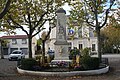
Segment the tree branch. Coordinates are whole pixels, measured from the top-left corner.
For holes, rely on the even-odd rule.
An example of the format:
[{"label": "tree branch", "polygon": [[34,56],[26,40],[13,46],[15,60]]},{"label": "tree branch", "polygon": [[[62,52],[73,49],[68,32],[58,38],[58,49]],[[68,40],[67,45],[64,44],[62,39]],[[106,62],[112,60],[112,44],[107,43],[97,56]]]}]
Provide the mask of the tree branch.
[{"label": "tree branch", "polygon": [[[34,34],[33,33],[32,37],[36,36],[39,32],[43,30],[44,28],[41,27],[46,23],[44,22],[48,21],[46,20],[38,27],[38,31]],[[41,28],[42,28],[42,29],[41,30]],[[34,28],[34,30],[35,30],[35,29]]]},{"label": "tree branch", "polygon": [[34,29],[38,26],[43,19],[43,17],[47,14],[49,10],[49,5],[54,1],[52,0],[49,2],[48,1],[48,0],[47,1],[47,11],[43,13],[37,22],[37,24],[32,28]]},{"label": "tree branch", "polygon": [[15,21],[14,20],[10,15],[8,16],[11,21],[16,25],[18,26],[12,26],[10,27],[16,28],[20,28],[28,35],[27,29],[26,31],[23,27],[24,26],[22,26],[18,23]]},{"label": "tree branch", "polygon": [[109,8],[106,10],[105,15],[105,20],[104,23],[98,28],[101,28],[106,24],[108,16],[109,11],[114,3],[116,1],[114,0],[110,3],[110,4]]},{"label": "tree branch", "polygon": [[32,30],[31,18],[29,11],[29,9],[26,10],[28,10],[27,13],[29,26],[30,30],[29,34],[32,34],[34,30],[33,28]]},{"label": "tree branch", "polygon": [[102,2],[103,1],[99,0],[100,2],[95,6],[98,8]]},{"label": "tree branch", "polygon": [[23,17],[26,23],[27,22],[28,23],[27,19],[26,18],[24,14]]},{"label": "tree branch", "polygon": [[9,8],[11,1],[12,0],[7,0],[7,1],[4,8],[0,14],[0,19],[4,18],[3,17],[7,12]]},{"label": "tree branch", "polygon": [[34,29],[39,25],[43,18],[48,12],[44,12],[46,13],[42,14],[40,18],[37,22],[37,24],[32,28]]},{"label": "tree branch", "polygon": [[[88,21],[90,19],[85,17],[85,20],[87,23],[88,24],[91,26],[96,27]],[[85,0],[86,3],[84,3],[85,7],[85,13],[87,17],[88,15],[87,8],[86,7],[87,2]],[[93,2],[95,1],[93,0],[92,0]]]},{"label": "tree branch", "polygon": [[47,40],[51,32],[51,27],[50,25],[49,30],[46,36],[45,37],[45,42]]},{"label": "tree branch", "polygon": [[32,35],[32,37],[36,36],[38,33],[45,29],[46,28],[41,28],[43,29],[39,29],[36,33]]},{"label": "tree branch", "polygon": [[96,27],[92,24],[90,24],[92,23],[87,20],[89,19],[86,19],[86,22],[91,26]]}]

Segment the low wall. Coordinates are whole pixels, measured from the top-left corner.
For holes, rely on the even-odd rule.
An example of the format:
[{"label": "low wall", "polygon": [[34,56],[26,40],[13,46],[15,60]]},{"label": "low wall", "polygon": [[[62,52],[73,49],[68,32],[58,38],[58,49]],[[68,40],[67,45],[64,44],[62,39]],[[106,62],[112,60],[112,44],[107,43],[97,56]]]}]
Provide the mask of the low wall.
[{"label": "low wall", "polygon": [[84,75],[95,75],[107,73],[109,70],[109,66],[106,67],[101,69],[93,70],[81,71],[77,71],[63,72],[45,72],[41,71],[43,72],[37,71],[33,71],[23,70],[18,67],[17,68],[18,73],[22,74],[33,75],[47,76],[71,76]]}]

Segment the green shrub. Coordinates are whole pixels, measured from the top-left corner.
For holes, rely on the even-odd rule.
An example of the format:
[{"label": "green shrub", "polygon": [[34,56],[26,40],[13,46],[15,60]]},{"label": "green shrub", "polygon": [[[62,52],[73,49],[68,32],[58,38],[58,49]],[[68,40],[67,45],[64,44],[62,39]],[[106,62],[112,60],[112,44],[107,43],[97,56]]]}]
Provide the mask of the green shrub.
[{"label": "green shrub", "polygon": [[22,59],[21,62],[21,68],[27,70],[33,70],[33,67],[37,65],[37,61],[35,59],[29,58],[27,59]]},{"label": "green shrub", "polygon": [[83,48],[85,49],[81,50],[81,56],[89,56],[90,48]]},{"label": "green shrub", "polygon": [[99,58],[91,57],[89,56],[85,56],[81,58],[81,64],[84,68],[85,70],[89,70],[98,69],[99,67]]},{"label": "green shrub", "polygon": [[76,56],[74,55],[79,55],[80,53],[79,49],[73,49],[70,51],[70,55]]},{"label": "green shrub", "polygon": [[80,55],[80,50],[76,48],[71,50],[69,55],[69,59],[76,59],[76,55]]}]

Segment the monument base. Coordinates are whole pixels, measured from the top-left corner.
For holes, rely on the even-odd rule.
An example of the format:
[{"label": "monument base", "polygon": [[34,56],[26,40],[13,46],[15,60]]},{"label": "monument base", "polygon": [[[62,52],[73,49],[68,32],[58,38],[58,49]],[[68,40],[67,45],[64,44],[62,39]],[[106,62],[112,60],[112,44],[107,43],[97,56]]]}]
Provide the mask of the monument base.
[{"label": "monument base", "polygon": [[50,62],[54,62],[52,63],[57,62],[63,62],[61,61],[68,62],[72,62],[72,60],[53,60]]},{"label": "monument base", "polygon": [[69,60],[69,56],[68,45],[55,45],[55,55],[54,59],[57,60]]},{"label": "monument base", "polygon": [[69,57],[55,57],[54,60],[69,60]]}]

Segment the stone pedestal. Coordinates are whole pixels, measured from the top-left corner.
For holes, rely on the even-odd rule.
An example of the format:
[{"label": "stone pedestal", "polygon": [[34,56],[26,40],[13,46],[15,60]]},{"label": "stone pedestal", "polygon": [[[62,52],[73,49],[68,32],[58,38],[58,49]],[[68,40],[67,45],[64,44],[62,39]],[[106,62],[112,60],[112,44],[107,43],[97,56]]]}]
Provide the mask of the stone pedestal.
[{"label": "stone pedestal", "polygon": [[68,45],[55,45],[55,60],[68,60],[69,58]]}]

